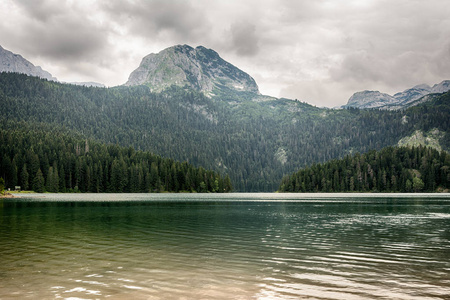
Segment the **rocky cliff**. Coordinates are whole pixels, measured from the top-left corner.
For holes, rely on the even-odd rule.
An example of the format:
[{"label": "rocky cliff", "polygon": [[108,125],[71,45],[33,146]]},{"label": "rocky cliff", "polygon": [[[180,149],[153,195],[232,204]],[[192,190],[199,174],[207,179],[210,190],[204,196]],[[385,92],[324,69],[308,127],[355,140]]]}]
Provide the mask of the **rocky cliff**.
[{"label": "rocky cliff", "polygon": [[125,84],[126,86],[141,85],[146,85],[150,87],[152,91],[160,91],[172,85],[183,86],[188,86],[211,96],[217,95],[226,90],[249,92],[255,93],[259,95],[258,87],[255,81],[251,76],[224,60],[213,50],[201,46],[194,48],[187,45],[178,45],[166,49],[156,54],[150,54],[144,57],[139,67],[131,73],[128,80]]},{"label": "rocky cliff", "polygon": [[401,109],[416,105],[433,98],[424,96],[432,94],[448,92],[450,89],[450,80],[445,80],[438,84],[433,85],[433,87],[425,84],[417,85],[411,88],[395,94],[393,96],[377,91],[364,91],[353,94],[349,99],[347,104],[341,107],[368,108],[393,109]]},{"label": "rocky cliff", "polygon": [[0,72],[11,72],[27,74],[27,75],[34,76],[49,80],[57,81],[58,80],[48,72],[44,70],[38,66],[34,66],[32,63],[25,59],[20,55],[14,53],[5,49],[0,46]]}]

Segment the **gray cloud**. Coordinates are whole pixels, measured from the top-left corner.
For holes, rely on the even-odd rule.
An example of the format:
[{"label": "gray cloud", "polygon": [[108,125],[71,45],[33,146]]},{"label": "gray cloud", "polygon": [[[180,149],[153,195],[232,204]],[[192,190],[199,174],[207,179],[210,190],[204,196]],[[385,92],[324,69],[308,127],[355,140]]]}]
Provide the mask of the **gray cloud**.
[{"label": "gray cloud", "polygon": [[449,74],[450,66],[450,37],[449,40],[441,47],[443,48],[438,49],[433,60],[432,59],[431,71],[433,74],[437,74],[439,76],[443,78],[448,78]]},{"label": "gray cloud", "polygon": [[92,56],[96,56],[107,47],[107,36],[103,33],[101,29],[97,28],[92,24],[87,23],[85,20],[79,20],[71,16],[63,16],[62,19],[58,18],[54,19],[50,22],[42,24],[36,24],[23,33],[23,37],[35,51],[39,51],[43,55],[59,60],[80,60],[78,59],[88,60],[92,59]]},{"label": "gray cloud", "polygon": [[257,54],[259,50],[259,37],[256,31],[256,26],[248,22],[238,22],[240,23],[235,23],[231,25],[230,31],[231,35],[231,46],[238,55],[247,56],[252,56]]},{"label": "gray cloud", "polygon": [[176,44],[202,45],[214,49],[224,58],[256,78],[261,91],[276,96],[300,99],[320,106],[344,104],[354,91],[370,89],[393,93],[420,83],[434,84],[450,77],[450,2],[446,0],[312,1],[269,0],[225,1],[195,0],[118,0],[102,1],[88,0],[68,1],[46,0],[2,0],[0,4],[0,45],[39,64],[60,79],[77,77],[81,81],[94,80],[111,85],[122,84],[144,56]]},{"label": "gray cloud", "polygon": [[45,16],[41,8],[34,10],[27,6],[24,12],[28,14],[31,18],[25,18],[21,26],[13,29],[15,33],[13,40],[23,48],[29,52],[33,51],[54,59],[75,58],[82,58],[92,53],[97,49],[101,49],[106,46],[106,39],[103,30],[82,16],[74,12],[67,11],[54,14],[50,9]]},{"label": "gray cloud", "polygon": [[[8,42],[15,48],[21,49],[20,53],[33,62],[33,58],[40,60],[47,60],[49,65],[54,65],[57,70],[61,72],[80,74],[89,77],[100,74],[100,63],[105,52],[109,46],[107,29],[90,16],[88,7],[78,6],[69,2],[58,2],[56,6],[54,1],[45,0],[33,1],[18,1],[17,9],[22,18],[20,24],[11,24],[0,31],[0,38],[5,39],[5,33],[14,32],[14,34],[7,37]],[[45,70],[50,67],[42,65]],[[60,77],[57,73],[53,76]]]},{"label": "gray cloud", "polygon": [[102,6],[111,18],[111,21],[116,22],[120,27],[124,28],[127,34],[138,35],[146,39],[151,40],[156,38],[160,39],[177,40],[198,40],[200,36],[207,33],[208,23],[207,14],[204,13],[201,8],[195,6],[193,2],[178,0],[169,1],[159,0],[148,0],[126,1],[115,0],[105,2]]},{"label": "gray cloud", "polygon": [[38,20],[42,22],[46,22],[50,18],[56,16],[54,15],[59,15],[64,14],[65,6],[63,2],[59,5],[55,5],[54,1],[48,0],[17,0],[16,2],[23,10],[28,17]]}]

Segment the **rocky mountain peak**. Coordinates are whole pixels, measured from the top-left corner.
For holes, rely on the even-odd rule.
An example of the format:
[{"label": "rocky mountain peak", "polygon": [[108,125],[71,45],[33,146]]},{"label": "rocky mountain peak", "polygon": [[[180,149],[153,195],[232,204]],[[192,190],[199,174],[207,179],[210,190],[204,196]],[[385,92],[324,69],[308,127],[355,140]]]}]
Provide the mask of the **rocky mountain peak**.
[{"label": "rocky mountain peak", "polygon": [[129,86],[138,85],[146,85],[150,87],[152,91],[160,91],[172,85],[183,86],[187,85],[197,90],[202,91],[209,95],[216,95],[221,91],[229,89],[236,91],[244,91],[259,94],[259,90],[257,84],[251,76],[221,58],[218,53],[211,49],[200,46],[194,48],[188,45],[178,45],[167,48],[156,54],[152,53],[144,57],[139,67],[131,73],[128,80],[125,85]]},{"label": "rocky mountain peak", "polygon": [[49,80],[56,81],[58,80],[48,72],[44,70],[39,66],[35,66],[30,62],[21,56],[12,52],[7,50],[0,46],[0,72],[13,72],[26,74],[31,76],[35,76]]},{"label": "rocky mountain peak", "polygon": [[363,108],[371,108],[394,109],[400,109],[419,104],[422,100],[425,101],[424,96],[434,93],[443,93],[450,90],[450,80],[445,80],[438,84],[436,84],[432,87],[426,84],[421,84],[397,93],[392,96],[388,94],[377,92],[379,91],[364,91],[353,94],[349,99],[347,104],[341,107],[344,108],[348,107]]},{"label": "rocky mountain peak", "polygon": [[450,80],[445,80],[438,84],[436,84],[431,88],[432,93],[439,93],[448,92],[446,91],[450,90]]},{"label": "rocky mountain peak", "polygon": [[376,91],[370,91],[366,90],[366,91],[357,92],[352,95],[349,99],[346,107],[356,107],[373,108],[392,103],[396,100],[391,96],[387,94]]}]

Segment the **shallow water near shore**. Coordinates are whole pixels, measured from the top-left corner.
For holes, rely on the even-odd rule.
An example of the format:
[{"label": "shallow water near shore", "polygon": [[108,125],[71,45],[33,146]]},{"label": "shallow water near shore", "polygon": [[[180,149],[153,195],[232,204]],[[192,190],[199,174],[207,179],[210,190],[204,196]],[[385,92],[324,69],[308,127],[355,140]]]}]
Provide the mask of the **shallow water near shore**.
[{"label": "shallow water near shore", "polygon": [[450,292],[450,194],[442,194],[226,194],[28,194],[17,198],[0,200],[0,299],[448,299]]}]

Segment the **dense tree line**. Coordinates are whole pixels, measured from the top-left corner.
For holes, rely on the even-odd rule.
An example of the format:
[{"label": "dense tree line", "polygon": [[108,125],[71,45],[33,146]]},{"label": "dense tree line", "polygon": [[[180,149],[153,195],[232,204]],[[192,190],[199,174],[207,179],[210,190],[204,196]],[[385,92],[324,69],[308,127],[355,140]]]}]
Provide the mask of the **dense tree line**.
[{"label": "dense tree line", "polygon": [[115,145],[107,145],[91,140],[73,136],[47,125],[30,125],[26,123],[18,123],[14,130],[0,129],[0,177],[4,178],[6,188],[14,189],[16,185],[25,190],[33,190],[37,192],[92,192],[96,193],[107,192],[119,193],[124,192],[201,192],[229,192],[232,188],[228,175],[224,177],[215,172],[183,162],[177,162],[171,159],[166,159],[148,152],[136,151],[130,147],[122,147]]},{"label": "dense tree line", "polygon": [[364,154],[347,155],[344,159],[334,160],[321,164],[315,164],[283,178],[279,190],[283,192],[431,192],[447,190],[450,188],[450,154],[444,151],[440,152],[431,148],[419,146],[420,147],[387,147],[379,151],[372,150]]},{"label": "dense tree line", "polygon": [[3,177],[0,177],[0,195],[3,195],[4,193],[5,183]]},{"label": "dense tree line", "polygon": [[444,133],[440,141],[444,149],[450,149],[449,93],[428,104],[402,111],[359,110],[355,109],[338,110],[322,109],[297,101],[278,99],[259,101],[251,95],[239,98],[231,94],[210,98],[198,92],[177,87],[170,88],[160,93],[151,93],[146,86],[103,88],[76,86],[43,80],[21,74],[0,73],[1,128],[6,128],[8,121],[22,121],[28,124],[43,123],[75,132],[81,137],[151,152],[166,157],[214,170],[222,174],[229,174],[235,190],[268,192],[276,190],[283,175],[292,173],[300,168],[319,162],[324,162],[357,152],[361,153],[395,144],[402,138],[419,129],[426,131],[435,128]]}]

